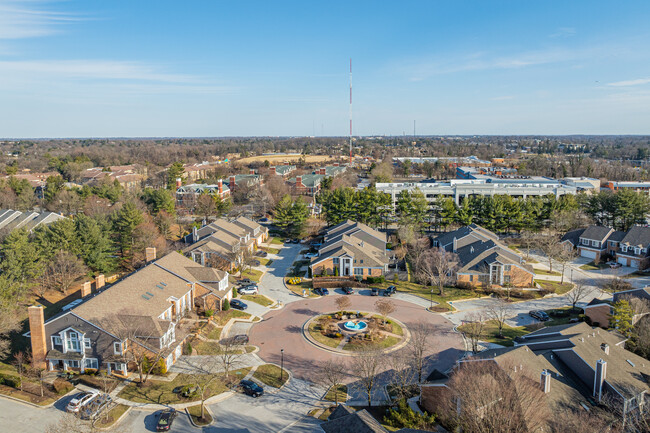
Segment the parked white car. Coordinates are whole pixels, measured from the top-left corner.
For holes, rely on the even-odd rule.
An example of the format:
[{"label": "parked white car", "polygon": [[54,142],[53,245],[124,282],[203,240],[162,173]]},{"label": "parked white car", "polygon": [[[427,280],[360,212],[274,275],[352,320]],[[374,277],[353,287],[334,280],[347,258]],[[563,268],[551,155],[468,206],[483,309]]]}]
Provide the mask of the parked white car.
[{"label": "parked white car", "polygon": [[305,258],[310,258],[317,257],[318,255],[318,253],[307,253],[303,256],[305,256]]},{"label": "parked white car", "polygon": [[83,407],[87,405],[100,395],[98,391],[90,391],[86,392],[81,392],[74,395],[66,407],[66,412],[78,413]]},{"label": "parked white car", "polygon": [[258,294],[258,287],[255,285],[250,285],[252,286],[242,287],[238,289],[239,294],[244,295],[251,295]]}]

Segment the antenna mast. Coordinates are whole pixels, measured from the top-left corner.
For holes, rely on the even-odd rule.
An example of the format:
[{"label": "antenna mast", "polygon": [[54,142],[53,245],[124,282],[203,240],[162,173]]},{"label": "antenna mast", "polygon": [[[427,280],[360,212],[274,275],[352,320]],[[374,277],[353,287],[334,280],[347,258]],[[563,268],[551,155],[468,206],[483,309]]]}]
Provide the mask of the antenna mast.
[{"label": "antenna mast", "polygon": [[350,166],[352,166],[352,60],[350,57],[350,61],[349,84],[349,98],[350,96],[349,105],[349,150]]}]

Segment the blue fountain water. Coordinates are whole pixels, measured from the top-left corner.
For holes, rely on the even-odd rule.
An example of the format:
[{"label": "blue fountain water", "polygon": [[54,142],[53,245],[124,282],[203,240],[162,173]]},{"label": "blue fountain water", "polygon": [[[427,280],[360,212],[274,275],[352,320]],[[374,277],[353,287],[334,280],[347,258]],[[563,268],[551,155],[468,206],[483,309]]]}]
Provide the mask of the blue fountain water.
[{"label": "blue fountain water", "polygon": [[353,331],[361,331],[367,328],[367,323],[362,321],[356,322],[352,321],[348,321],[343,324],[343,325],[346,330]]}]

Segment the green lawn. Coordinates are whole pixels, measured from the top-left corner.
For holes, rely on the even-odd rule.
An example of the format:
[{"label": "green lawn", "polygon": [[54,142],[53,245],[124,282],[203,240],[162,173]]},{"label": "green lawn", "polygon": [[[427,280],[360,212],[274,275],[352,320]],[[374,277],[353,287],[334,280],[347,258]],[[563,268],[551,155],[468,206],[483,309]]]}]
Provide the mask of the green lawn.
[{"label": "green lawn", "polygon": [[[442,297],[438,294],[438,289],[434,287],[433,290],[433,301],[439,303],[441,307],[449,309],[448,301],[453,301],[463,299],[469,299],[481,296],[472,290],[468,289],[462,289],[455,287],[446,287],[444,291],[446,296]],[[396,286],[398,291],[418,296],[427,300],[431,300],[431,287],[409,282],[400,281],[396,283],[392,281],[387,281],[384,283],[372,285],[382,288],[385,288],[392,285]]]},{"label": "green lawn", "polygon": [[205,418],[201,419],[201,405],[199,404],[197,405],[188,407],[187,410],[192,418],[192,421],[198,426],[203,426],[211,424],[214,421],[206,406],[203,414]]},{"label": "green lawn", "polygon": [[277,244],[281,245],[284,244],[284,240],[278,237],[274,237],[270,240],[269,244]]},{"label": "green lawn", "polygon": [[201,340],[196,339],[192,341],[192,347],[198,355],[215,355],[219,353],[220,347],[218,343],[214,342],[209,342]]},{"label": "green lawn", "polygon": [[281,249],[273,248],[269,248],[271,247],[267,248],[266,249],[267,253],[270,254],[279,254],[280,250]]},{"label": "green lawn", "polygon": [[561,273],[556,271],[551,271],[534,268],[534,271],[536,275],[556,276],[561,276]]},{"label": "green lawn", "polygon": [[[503,338],[498,337],[498,330],[497,321],[490,320],[486,322],[484,329],[484,336],[481,340],[505,346],[513,346],[513,340],[517,337],[527,334],[531,332],[524,327],[511,327],[506,324],[503,327]],[[462,325],[457,328],[462,332],[467,325]]]},{"label": "green lawn", "polygon": [[[391,347],[400,342],[403,339],[401,338],[388,335],[381,342],[377,343],[371,343],[372,347],[376,349],[383,349]],[[343,348],[343,350],[355,351],[360,350],[368,346],[368,344],[361,342],[348,342]]]},{"label": "green lawn", "polygon": [[568,292],[573,288],[573,284],[567,282],[560,284],[559,281],[535,280],[541,287],[542,289],[546,289],[560,295],[564,294]]},{"label": "green lawn", "polygon": [[[254,378],[271,387],[280,388],[288,380],[289,376],[286,369],[281,373],[281,369],[277,366],[272,364],[265,364],[258,367],[253,374]],[[282,373],[282,380],[280,378]]]},{"label": "green lawn", "polygon": [[111,409],[108,414],[100,416],[95,423],[93,427],[98,427],[104,429],[108,428],[114,424],[130,407],[122,404],[118,404]]},{"label": "green lawn", "polygon": [[[174,388],[192,384],[192,376],[185,374],[179,374],[171,381],[158,381],[150,380],[142,387],[138,387],[136,383],[130,383],[119,393],[119,397],[135,402],[143,403],[170,404],[201,400],[199,396],[190,397],[186,399],[178,393],[173,393]],[[207,397],[219,394],[229,390],[223,380],[214,380],[210,386],[206,395]],[[232,371],[228,378],[233,381],[239,380],[239,377],[243,377],[250,371],[250,367]],[[237,372],[242,373],[237,376]]]},{"label": "green lawn", "polygon": [[263,274],[263,272],[255,269],[248,269],[242,273],[241,274],[241,278],[247,278],[255,282],[259,282],[260,279]]},{"label": "green lawn", "polygon": [[299,296],[302,296],[303,290],[306,290],[308,297],[313,298],[319,296],[312,292],[312,283],[304,281],[297,285],[293,285],[288,283],[285,278],[286,285],[290,291]]},{"label": "green lawn", "polygon": [[638,270],[623,276],[624,279],[632,278],[649,277],[650,275],[647,271],[640,271]]},{"label": "green lawn", "polygon": [[376,317],[384,320],[388,320],[388,323],[392,325],[391,333],[402,336],[403,335],[403,331],[401,326],[397,323],[389,318],[379,315],[374,315],[371,317]]},{"label": "green lawn", "polygon": [[328,390],[323,400],[335,402],[336,400],[335,396],[338,395],[338,402],[345,402],[347,399],[347,386],[344,384],[339,384],[336,388],[332,387]]},{"label": "green lawn", "polygon": [[316,321],[312,321],[308,327],[308,331],[312,338],[318,342],[327,346],[334,348],[338,347],[344,337],[334,338],[330,338],[323,335],[320,331],[320,324]]},{"label": "green lawn", "polygon": [[580,269],[585,270],[596,270],[605,269],[609,267],[610,266],[605,263],[603,263],[595,264],[593,261],[581,266],[580,265]]},{"label": "green lawn", "polygon": [[259,258],[257,259],[260,263],[260,265],[268,266],[269,263],[273,261],[267,258]]},{"label": "green lawn", "polygon": [[263,295],[245,295],[241,296],[242,301],[243,300],[253,302],[261,305],[265,307],[272,305],[275,302]]},{"label": "green lawn", "polygon": [[242,311],[231,308],[226,311],[222,311],[215,313],[212,319],[217,326],[223,326],[232,318],[240,318],[247,319],[251,317],[251,315]]},{"label": "green lawn", "polygon": [[[578,308],[574,311],[571,311],[572,307],[569,306],[545,311],[552,319],[544,323],[545,326],[551,326],[562,325],[570,323],[570,320],[573,319],[579,318],[582,310]],[[553,314],[557,312],[558,314]]]},{"label": "green lawn", "polygon": [[221,335],[222,328],[212,325],[211,325],[209,331],[205,334],[206,338],[213,340],[219,340]]}]

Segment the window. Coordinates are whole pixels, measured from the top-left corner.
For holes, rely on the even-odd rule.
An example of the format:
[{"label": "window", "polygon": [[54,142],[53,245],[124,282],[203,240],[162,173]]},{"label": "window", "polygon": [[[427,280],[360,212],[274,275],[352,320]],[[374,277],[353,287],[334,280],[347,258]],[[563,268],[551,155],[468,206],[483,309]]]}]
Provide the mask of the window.
[{"label": "window", "polygon": [[509,284],[510,282],[510,275],[505,275],[504,278],[504,284]]},{"label": "window", "polygon": [[72,368],[79,368],[79,361],[75,360],[68,360],[68,366]]},{"label": "window", "polygon": [[57,345],[62,346],[62,341],[60,336],[55,336],[57,335],[53,336],[52,337],[52,343],[53,345]]},{"label": "window", "polygon": [[622,246],[621,249],[622,252],[627,252],[627,246]]},{"label": "window", "polygon": [[470,275],[469,277],[469,281],[472,282],[474,279],[474,275]]},{"label": "window", "polygon": [[363,264],[363,259],[360,259],[360,264]]},{"label": "window", "polygon": [[93,369],[98,369],[98,360],[94,358],[86,358],[84,364],[84,368]]},{"label": "window", "polygon": [[593,240],[592,242],[592,246],[597,247],[599,243],[598,241]]},{"label": "window", "polygon": [[91,340],[88,338],[84,338],[84,348],[90,349],[91,347]]},{"label": "window", "polygon": [[79,352],[81,351],[81,347],[79,339],[79,335],[77,332],[73,331],[67,331],[66,334],[66,349],[69,351],[74,351]]},{"label": "window", "polygon": [[122,343],[120,342],[114,342],[114,354],[122,354]]},{"label": "window", "polygon": [[337,257],[333,258],[333,263],[334,265],[338,265],[339,263],[339,259],[340,258]]},{"label": "window", "polygon": [[640,254],[640,250],[639,248],[635,248],[634,252],[636,253],[634,254],[638,254],[636,255]]},{"label": "window", "polygon": [[363,275],[363,268],[354,268],[354,274],[357,275]]},{"label": "window", "polygon": [[504,265],[504,271],[509,272],[511,269],[511,265],[507,264],[508,265]]}]

